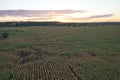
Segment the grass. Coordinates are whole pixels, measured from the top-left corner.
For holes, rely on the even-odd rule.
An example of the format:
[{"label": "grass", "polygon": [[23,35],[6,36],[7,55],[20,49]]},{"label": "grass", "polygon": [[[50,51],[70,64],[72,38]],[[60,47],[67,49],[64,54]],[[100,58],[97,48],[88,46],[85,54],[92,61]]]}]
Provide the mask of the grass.
[{"label": "grass", "polygon": [[[0,79],[3,80],[8,80],[12,78],[12,80],[24,80],[22,79],[29,80],[40,80],[38,79],[45,80],[119,80],[120,78],[120,47],[120,26],[114,26],[84,27],[69,27],[65,26],[67,27],[1,27],[0,30]],[[4,39],[1,37],[3,32],[8,32],[9,34],[8,38]],[[18,53],[23,51],[22,56],[21,58],[18,54]],[[12,75],[12,77],[10,76],[9,71]],[[21,75],[23,77],[20,79]]]}]

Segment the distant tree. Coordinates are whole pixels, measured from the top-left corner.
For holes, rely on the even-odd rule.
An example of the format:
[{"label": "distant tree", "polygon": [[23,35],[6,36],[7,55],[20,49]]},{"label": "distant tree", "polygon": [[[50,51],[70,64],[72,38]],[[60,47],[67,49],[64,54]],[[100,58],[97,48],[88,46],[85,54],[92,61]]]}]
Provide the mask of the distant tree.
[{"label": "distant tree", "polygon": [[8,32],[4,32],[2,35],[3,38],[8,38],[9,34]]}]

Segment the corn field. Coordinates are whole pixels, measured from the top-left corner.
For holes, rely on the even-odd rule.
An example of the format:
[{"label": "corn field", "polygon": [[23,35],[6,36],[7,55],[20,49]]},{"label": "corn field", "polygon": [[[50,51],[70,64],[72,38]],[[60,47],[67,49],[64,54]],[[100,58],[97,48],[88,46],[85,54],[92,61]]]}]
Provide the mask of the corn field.
[{"label": "corn field", "polygon": [[5,32],[9,33],[9,37],[5,38],[0,37],[0,80],[120,80],[120,53],[119,55],[120,49],[120,28],[119,26],[113,27],[115,26],[107,27],[109,26],[104,27],[100,26],[102,27],[20,27],[22,28],[16,27],[10,27],[0,28],[0,36],[2,36],[2,33]]}]

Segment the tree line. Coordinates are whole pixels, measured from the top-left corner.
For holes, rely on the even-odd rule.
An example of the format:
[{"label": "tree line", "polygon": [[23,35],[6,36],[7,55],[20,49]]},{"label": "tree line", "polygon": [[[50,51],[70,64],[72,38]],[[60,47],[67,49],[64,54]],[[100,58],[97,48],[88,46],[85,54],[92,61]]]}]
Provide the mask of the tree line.
[{"label": "tree line", "polygon": [[82,27],[87,26],[99,26],[112,25],[120,25],[120,22],[99,22],[85,23],[71,23],[57,22],[0,22],[0,27],[13,27],[26,26],[68,26],[75,27],[80,26],[78,27],[84,26]]}]

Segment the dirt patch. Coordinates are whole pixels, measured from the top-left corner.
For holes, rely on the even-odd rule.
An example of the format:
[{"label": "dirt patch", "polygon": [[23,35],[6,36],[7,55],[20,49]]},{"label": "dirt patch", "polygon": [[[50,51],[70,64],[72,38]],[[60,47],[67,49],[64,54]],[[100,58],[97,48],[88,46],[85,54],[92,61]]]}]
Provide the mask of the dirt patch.
[{"label": "dirt patch", "polygon": [[90,54],[88,55],[95,57],[99,55],[95,52],[93,51],[92,51],[87,53]]},{"label": "dirt patch", "polygon": [[42,49],[40,48],[29,48],[31,49],[23,48],[25,49],[21,49],[17,51],[17,55],[19,58],[18,63],[21,64],[25,64],[26,63],[35,61],[40,60],[42,61],[43,60],[49,59],[53,57],[54,57],[58,56],[52,53],[50,53],[46,51],[42,51]]}]

